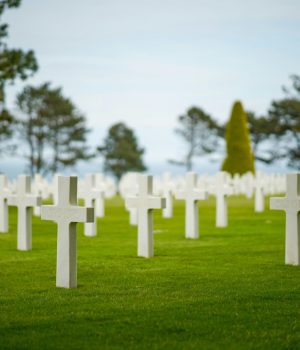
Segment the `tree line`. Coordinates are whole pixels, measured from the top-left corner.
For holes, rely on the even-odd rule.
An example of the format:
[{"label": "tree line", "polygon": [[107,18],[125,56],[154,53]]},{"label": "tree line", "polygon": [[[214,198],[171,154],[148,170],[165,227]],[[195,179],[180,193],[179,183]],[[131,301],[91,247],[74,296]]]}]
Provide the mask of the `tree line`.
[{"label": "tree line", "polygon": [[[272,101],[266,115],[258,116],[252,111],[245,111],[245,121],[250,134],[252,150],[255,161],[270,165],[279,160],[286,160],[286,165],[295,169],[300,169],[300,76],[296,75],[291,75],[291,88],[283,87],[283,93],[284,95],[282,99]],[[209,154],[221,152],[224,147],[223,140],[227,140],[227,149],[228,147],[228,141],[226,138],[226,131],[230,126],[229,122],[225,124],[220,123],[203,109],[195,106],[188,109],[186,113],[178,117],[177,121],[178,125],[174,132],[183,140],[185,147],[185,154],[181,160],[168,160],[172,164],[182,166],[189,170],[193,168],[195,160],[205,154]],[[231,131],[233,138],[238,139],[239,135],[239,126],[235,125],[236,131],[234,137],[234,130]],[[240,104],[237,114],[244,114],[243,106]],[[232,113],[234,113],[234,104]]]},{"label": "tree line", "polygon": [[[112,125],[102,144],[93,150],[88,145],[89,130],[86,118],[70,98],[66,97],[60,87],[54,87],[48,82],[35,86],[27,85],[17,95],[15,101],[16,111],[13,115],[6,106],[6,87],[19,79],[26,80],[38,70],[37,58],[32,50],[25,51],[9,47],[7,43],[8,24],[0,24],[0,154],[18,154],[25,157],[30,175],[37,173],[46,174],[58,172],[65,168],[74,166],[80,160],[87,161],[98,155],[104,158],[104,170],[112,174],[118,179],[127,171],[145,171],[146,167],[143,158],[145,151],[139,144],[134,131],[122,122]],[[292,75],[290,88],[283,88],[284,98],[272,101],[267,114],[259,117],[252,111],[244,111],[241,102],[234,105],[230,121],[226,124],[221,124],[202,108],[194,106],[178,117],[175,132],[184,142],[182,159],[168,160],[172,164],[181,166],[188,170],[193,169],[196,159],[206,154],[220,153],[224,147],[224,139],[227,143],[227,152],[233,154],[247,150],[241,160],[232,160],[228,153],[223,165],[224,170],[234,169],[237,163],[242,164],[248,156],[248,170],[255,171],[250,162],[255,161],[271,164],[281,159],[287,159],[287,165],[300,170],[300,76]],[[22,0],[2,0],[0,4],[0,20],[5,10],[19,7]],[[251,145],[246,145],[248,136],[243,137],[245,144],[237,146],[239,135],[250,132]],[[241,120],[239,125],[232,120]],[[236,171],[241,172],[238,166]]]},{"label": "tree line", "polygon": [[[128,170],[142,171],[146,169],[142,159],[144,149],[139,146],[134,131],[122,123],[117,123],[110,128],[108,134],[103,143],[95,150],[91,150],[87,142],[89,131],[86,118],[70,98],[66,97],[60,87],[52,87],[49,81],[38,86],[25,86],[23,90],[17,94],[15,101],[16,111],[13,115],[6,106],[6,87],[18,80],[26,80],[38,71],[38,62],[32,49],[27,51],[8,47],[7,41],[8,35],[8,23],[0,24],[0,155],[22,155],[27,161],[27,167],[30,174],[40,173],[44,175],[57,172],[65,168],[74,166],[80,160],[88,161],[97,155],[102,155],[104,159],[104,170],[112,173],[118,179]],[[22,0],[1,0],[0,5],[0,19],[2,19],[4,12],[9,9],[19,8]]]},{"label": "tree line", "polygon": [[56,173],[66,168],[75,166],[78,161],[87,161],[97,156],[102,156],[104,160],[104,171],[111,173],[119,180],[126,171],[142,171],[146,170],[142,157],[145,150],[139,146],[134,131],[123,123],[117,123],[111,126],[102,144],[94,150],[88,145],[88,135],[90,130],[87,126],[87,119],[76,107],[70,98],[64,96],[61,88],[53,88],[48,82],[35,87],[28,85],[16,96],[17,117],[11,116],[10,131],[5,137],[13,140],[14,133],[19,136],[20,150],[27,161],[28,170],[32,176],[37,173],[44,175]]}]

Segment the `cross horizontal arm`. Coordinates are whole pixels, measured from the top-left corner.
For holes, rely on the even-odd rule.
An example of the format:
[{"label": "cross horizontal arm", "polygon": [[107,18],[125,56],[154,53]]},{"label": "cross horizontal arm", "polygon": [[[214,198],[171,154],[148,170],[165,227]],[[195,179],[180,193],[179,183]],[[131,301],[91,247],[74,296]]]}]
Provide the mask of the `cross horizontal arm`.
[{"label": "cross horizontal arm", "polygon": [[97,198],[101,198],[105,195],[105,191],[101,189],[94,189],[93,192],[95,193],[95,197]]},{"label": "cross horizontal arm", "polygon": [[42,200],[40,196],[28,195],[27,194],[25,198],[26,202],[26,206],[30,207],[30,206],[34,207],[35,206],[41,206],[42,202]]},{"label": "cross horizontal arm", "polygon": [[234,188],[231,186],[225,185],[224,188],[224,194],[229,195],[233,195],[234,193]]},{"label": "cross horizontal arm", "polygon": [[184,191],[176,191],[175,194],[176,199],[181,200],[185,200],[187,196],[186,192]]},{"label": "cross horizontal arm", "polygon": [[16,195],[9,195],[7,199],[8,205],[13,206],[17,206],[21,205],[25,207],[31,207],[40,206],[42,203],[41,197],[31,195],[27,195],[23,197],[19,197]]},{"label": "cross horizontal arm", "polygon": [[208,198],[208,192],[206,191],[196,190],[193,195],[193,198],[196,200],[207,200]]},{"label": "cross horizontal arm", "polygon": [[162,209],[166,207],[166,199],[164,198],[152,196],[147,199],[148,208],[149,207],[151,209]]},{"label": "cross horizontal arm", "polygon": [[125,203],[125,204],[128,209],[133,208],[137,208],[137,209],[141,208],[154,209],[161,209],[165,208],[166,204],[166,202],[165,198],[158,197],[149,195],[147,198],[131,197],[127,197]]},{"label": "cross horizontal arm", "polygon": [[16,195],[10,195],[9,197],[8,195],[7,201],[8,205],[12,206],[16,206],[18,204],[18,200]]},{"label": "cross horizontal arm", "polygon": [[140,198],[136,197],[132,196],[133,197],[127,197],[125,200],[125,204],[126,208],[130,209],[132,208],[136,208],[138,207],[139,199]]},{"label": "cross horizontal arm", "polygon": [[72,206],[65,208],[61,208],[56,206],[50,205],[45,205],[41,207],[41,218],[44,220],[50,220],[58,222],[62,221],[71,223],[74,222],[94,222],[94,208],[88,208]]},{"label": "cross horizontal arm", "polygon": [[270,209],[277,210],[290,210],[298,212],[300,211],[300,199],[289,199],[285,197],[272,197],[274,198],[270,198]]},{"label": "cross horizontal arm", "polygon": [[279,198],[281,197],[272,197],[274,198],[270,198],[270,209],[273,210],[285,210],[286,208],[286,199],[285,197]]}]

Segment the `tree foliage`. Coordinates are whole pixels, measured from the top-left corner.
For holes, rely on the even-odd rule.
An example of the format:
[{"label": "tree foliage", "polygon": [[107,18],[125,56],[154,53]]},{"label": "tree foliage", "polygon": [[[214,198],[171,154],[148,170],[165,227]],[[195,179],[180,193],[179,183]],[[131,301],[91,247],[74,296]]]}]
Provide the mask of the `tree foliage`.
[{"label": "tree foliage", "polygon": [[247,119],[246,112],[245,114],[241,101],[236,101],[233,106],[230,119],[226,126],[226,137],[227,155],[222,166],[222,170],[226,171],[233,175],[237,173],[239,174],[243,174],[249,171],[254,172],[254,158],[251,149],[251,147],[248,126],[247,125]]},{"label": "tree foliage", "polygon": [[120,122],[111,126],[105,139],[103,145],[99,146],[98,150],[104,158],[104,170],[112,174],[119,180],[124,173],[131,171],[142,171],[146,170],[142,157],[144,153],[144,149],[139,146],[138,142],[133,130],[128,127],[123,123]]},{"label": "tree foliage", "polygon": [[200,108],[196,107],[191,107],[185,114],[178,117],[179,127],[175,128],[175,133],[183,140],[186,146],[186,153],[183,160],[170,160],[169,162],[172,164],[183,166],[188,170],[192,170],[194,158],[206,154],[214,152],[218,146],[219,137],[221,133],[221,128],[212,117]]},{"label": "tree foliage", "polygon": [[[5,40],[8,36],[8,24],[2,23],[0,26],[0,100],[1,102],[5,101],[5,85],[8,83],[13,83],[17,79],[25,80],[35,72],[38,68],[37,62],[33,51],[31,50],[26,52],[20,49],[15,49],[9,48]],[[20,6],[21,0],[2,0],[0,3],[0,18],[2,17],[5,10],[12,8],[16,8]]]},{"label": "tree foliage", "polygon": [[[15,124],[13,115],[8,110],[5,105],[5,89],[7,84],[11,84],[18,79],[25,80],[35,72],[38,68],[37,62],[33,51],[31,50],[25,52],[20,49],[15,49],[9,48],[6,42],[6,38],[8,37],[8,24],[2,22],[0,25],[0,138],[1,144],[0,151],[4,152],[8,149],[12,149],[9,144],[8,148],[6,142],[12,137]],[[0,19],[1,19],[6,9],[16,8],[20,6],[21,0],[2,0],[0,3]]]},{"label": "tree foliage", "polygon": [[286,159],[289,166],[296,169],[300,169],[300,76],[294,75],[291,77],[292,83],[292,88],[290,89],[284,87],[285,98],[273,101],[269,113],[270,122],[273,127],[273,131],[272,134],[276,140],[276,146],[275,148],[276,152],[274,156],[275,159]]},{"label": "tree foliage", "polygon": [[252,144],[252,148],[255,160],[262,162],[266,164],[270,164],[274,162],[276,158],[276,151],[273,146],[273,138],[274,126],[268,116],[258,116],[251,111],[246,112],[247,116],[248,123]]},{"label": "tree foliage", "polygon": [[86,126],[86,119],[76,108],[72,101],[68,98],[64,97],[60,88],[52,88],[48,82],[37,87],[27,86],[18,94],[16,102],[18,108],[20,112],[19,123],[19,128],[22,139],[27,144],[29,152],[24,156],[28,159],[29,170],[31,174],[38,173],[54,173],[64,168],[73,166],[80,160],[87,160],[92,157],[86,145],[88,130]]}]

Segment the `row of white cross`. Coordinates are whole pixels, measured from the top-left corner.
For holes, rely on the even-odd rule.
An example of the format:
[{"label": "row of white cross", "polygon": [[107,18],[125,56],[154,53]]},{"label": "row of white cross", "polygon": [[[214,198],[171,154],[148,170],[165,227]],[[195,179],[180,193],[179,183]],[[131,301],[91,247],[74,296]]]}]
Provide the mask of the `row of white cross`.
[{"label": "row of white cross", "polygon": [[[228,173],[222,171],[223,182],[232,188],[232,194],[237,195],[245,195],[248,199],[260,194],[267,195],[273,195],[277,193],[283,193],[285,190],[285,175],[281,174],[267,174],[257,171],[255,175],[249,172],[243,175],[235,174],[237,175],[232,176]],[[157,195],[164,195],[165,191],[169,191],[174,194],[179,190],[185,188],[185,177],[181,176],[175,176],[168,172],[164,172],[162,176],[154,176],[153,181],[153,193]],[[130,193],[135,191],[137,181],[138,173],[126,173],[121,179],[118,185],[119,191],[124,198]],[[215,194],[216,183],[219,181],[220,172],[215,175],[202,174],[197,176],[197,188],[208,191],[211,194]]]},{"label": "row of white cross", "polygon": [[[233,176],[224,172],[220,172],[215,175],[200,174],[197,178],[197,188],[208,191],[212,196],[217,192],[216,190],[220,184],[221,177],[221,186],[225,185],[230,187],[233,195],[245,195],[248,199],[255,195],[255,211],[259,212],[264,210],[264,195],[272,195],[285,192],[285,175],[281,174],[267,174],[257,171],[255,175],[249,172],[241,176],[237,174]],[[123,175],[118,185],[110,178],[101,173],[94,173],[94,177],[95,188],[105,192],[105,198],[112,198],[118,191],[124,199],[129,195],[136,193],[138,173],[128,173]],[[156,195],[161,195],[166,198],[185,188],[185,177],[181,176],[173,176],[170,172],[166,172],[161,176],[155,176],[153,179],[153,193]],[[44,199],[48,199],[50,196],[55,197],[55,190],[57,187],[57,176],[60,174],[55,174],[52,181],[50,182],[39,174],[35,174],[32,184],[32,192],[40,196]],[[79,197],[81,197],[82,189],[85,189],[88,179],[82,179],[78,181]],[[16,179],[8,182],[9,189],[14,193],[16,190]],[[104,214],[103,209],[96,205],[97,216],[102,218]],[[171,208],[168,204],[168,198],[166,208],[163,213],[163,217],[168,217],[168,212],[171,212]],[[34,207],[34,214],[40,217],[40,206]]]},{"label": "row of white cross", "polygon": [[[238,193],[232,182],[234,180],[236,187],[239,182],[239,189],[244,188],[243,193],[249,186],[248,198],[251,192],[255,187],[255,212],[260,212],[264,211],[266,185],[268,181],[272,182],[273,189],[281,184],[282,177],[257,173],[255,177],[251,174],[246,174],[241,177],[237,176],[231,177],[228,173],[220,172],[213,177],[202,175],[199,182],[199,175],[195,187],[214,195],[216,198],[216,227],[226,227],[228,223],[227,206],[227,196]],[[79,198],[83,198],[87,206],[91,205],[92,198],[96,193],[95,205],[96,217],[104,217],[104,201],[106,197],[111,196],[115,193],[115,187],[111,181],[99,173],[86,175],[85,181],[80,181],[79,185]],[[153,193],[157,195],[162,195],[166,200],[166,205],[162,212],[164,218],[171,218],[173,215],[173,196],[178,197],[178,193],[185,189],[186,185],[186,180],[182,181],[181,177],[173,178],[170,173],[165,173],[161,181],[156,177],[152,180],[156,187],[154,186]],[[35,175],[33,185],[32,192],[46,200],[51,193],[56,201],[57,191],[53,188],[57,188],[57,174],[54,178],[54,185],[50,185],[47,181],[38,174]],[[120,192],[124,199],[129,196],[137,193],[137,185],[138,173],[128,173],[128,175],[124,176],[119,184]],[[137,210],[134,208],[128,208],[130,215],[130,223],[137,226]],[[93,226],[89,224],[85,225],[85,234],[91,236],[96,235],[96,221]],[[40,217],[40,205],[34,206],[34,214]],[[0,189],[7,193],[7,188],[0,184]],[[11,184],[9,189],[13,190]],[[16,187],[13,191],[16,192]]]},{"label": "row of white cross", "polygon": [[[97,230],[94,210],[95,206],[95,201],[104,194],[100,191],[95,189],[94,179],[92,175],[87,179],[85,191],[82,195],[85,199],[85,207],[78,207],[77,202],[77,177],[57,176],[57,195],[53,205],[41,205],[41,219],[56,221],[58,227],[57,262],[57,286],[67,288],[76,287],[77,283],[76,234],[76,223],[81,222],[85,223],[85,234],[91,236],[96,235]],[[18,177],[17,192],[13,196],[6,190],[5,177],[0,175],[0,186],[4,190],[0,191],[1,231],[7,232],[8,221],[7,216],[8,212],[7,205],[18,206],[18,250],[31,250],[31,226],[32,208],[41,204],[41,197],[31,194],[30,177],[23,175]],[[157,209],[162,209],[166,207],[166,198],[153,194],[153,176],[139,175],[138,180],[138,195],[126,197],[126,206],[130,209],[135,209],[138,213],[138,256],[149,258],[153,256],[153,225],[152,210]],[[286,264],[299,265],[299,222],[300,200],[299,194],[300,174],[289,174],[287,180],[287,196],[283,198],[271,198],[271,208],[286,210]],[[197,175],[191,172],[186,174],[186,185],[183,191],[177,192],[176,197],[185,200],[186,207],[185,234],[187,238],[197,239],[199,235],[198,222],[198,201],[207,199],[208,195],[206,191],[197,188]],[[217,202],[217,226],[227,226],[227,195],[231,193],[232,189],[223,185],[216,188],[216,195],[220,198]]]},{"label": "row of white cross", "polygon": [[[225,172],[219,172],[213,176],[205,175],[197,176],[196,187],[200,190],[205,191],[216,197],[216,227],[222,227],[226,226],[227,219],[225,201],[226,198],[231,195],[244,195],[250,199],[254,194],[254,212],[263,212],[265,209],[265,196],[285,192],[285,175],[273,174],[265,174],[258,171],[255,176],[251,173],[247,173],[243,176],[237,175],[233,177],[229,174]],[[164,173],[162,177],[153,177],[153,193],[156,195],[162,195],[166,200],[166,206],[163,212],[163,217],[168,218],[173,216],[173,196],[177,196],[178,192],[184,190],[186,186],[186,178],[178,177],[172,177],[170,173]],[[137,193],[137,185],[138,173],[129,173],[121,178],[119,185],[120,194],[124,198]],[[137,224],[137,217],[135,209],[129,209],[130,215],[130,224]]]}]

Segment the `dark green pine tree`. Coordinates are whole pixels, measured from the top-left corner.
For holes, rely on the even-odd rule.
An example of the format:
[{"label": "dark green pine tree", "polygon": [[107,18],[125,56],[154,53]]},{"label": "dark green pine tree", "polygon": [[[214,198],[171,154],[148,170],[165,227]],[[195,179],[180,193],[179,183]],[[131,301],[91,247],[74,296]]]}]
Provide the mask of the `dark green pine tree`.
[{"label": "dark green pine tree", "polygon": [[64,168],[75,166],[78,161],[85,161],[90,159],[95,155],[91,154],[87,145],[87,136],[90,131],[86,125],[86,119],[84,115],[78,111],[73,102],[68,98],[64,97],[60,88],[55,89],[51,89],[46,96],[45,110],[42,111],[43,117],[47,119],[49,124],[49,138],[48,143],[52,155],[49,167],[50,172],[53,173],[57,172]]},{"label": "dark green pine tree", "polygon": [[222,170],[226,171],[232,175],[237,174],[243,174],[249,171],[254,172],[254,157],[252,152],[246,114],[240,101],[236,101],[233,106],[230,119],[226,126],[226,135],[227,155],[222,166]]},{"label": "dark green pine tree", "polygon": [[296,75],[291,75],[292,87],[288,88],[284,87],[285,98],[280,99],[272,102],[269,112],[269,120],[272,127],[272,132],[275,143],[271,143],[271,147],[274,160],[281,159],[287,161],[287,165],[292,168],[300,170],[300,76]]},{"label": "dark green pine tree", "polygon": [[246,112],[247,116],[248,123],[252,144],[252,150],[256,161],[259,161],[265,164],[270,164],[274,162],[276,158],[274,156],[276,152],[275,151],[273,146],[271,142],[271,138],[273,134],[274,130],[274,123],[272,123],[269,116],[258,116],[251,111]]},{"label": "dark green pine tree", "polygon": [[90,159],[93,155],[89,151],[87,144],[87,137],[89,130],[86,126],[86,119],[76,108],[72,101],[68,98],[64,97],[60,88],[51,88],[49,83],[45,83],[37,87],[26,86],[22,92],[18,94],[16,103],[21,115],[18,120],[20,132],[23,140],[27,146],[28,151],[25,156],[28,160],[28,167],[32,175],[38,172],[43,174],[50,173],[54,173],[64,168],[75,166],[78,161]]},{"label": "dark green pine tree", "polygon": [[121,176],[127,172],[132,171],[142,171],[146,170],[142,157],[144,153],[144,149],[138,146],[138,142],[133,130],[128,127],[123,123],[120,122],[111,126],[105,139],[103,145],[98,147],[98,150],[104,158],[104,170],[114,175],[118,181],[121,177]]},{"label": "dark green pine tree", "polygon": [[[24,80],[34,73],[38,68],[37,62],[33,51],[31,50],[25,52],[20,49],[13,49],[9,48],[6,42],[8,35],[8,25],[5,23],[1,23],[0,26],[0,143],[1,145],[0,152],[4,152],[11,149],[12,145],[10,145],[6,142],[11,139],[15,125],[15,121],[13,115],[8,110],[5,105],[5,90],[7,85],[14,83],[15,80],[19,79]],[[20,6],[21,0],[2,0],[0,3],[0,20],[1,20],[6,9],[16,8]]]},{"label": "dark green pine tree", "polygon": [[47,161],[45,154],[45,150],[47,146],[49,131],[49,122],[42,112],[47,109],[45,103],[45,97],[47,96],[49,89],[49,84],[47,83],[37,87],[27,86],[16,96],[16,103],[18,114],[17,123],[20,136],[20,140],[22,143],[22,154],[27,160],[27,167],[31,175],[38,173],[44,174],[48,172],[47,165]]}]

